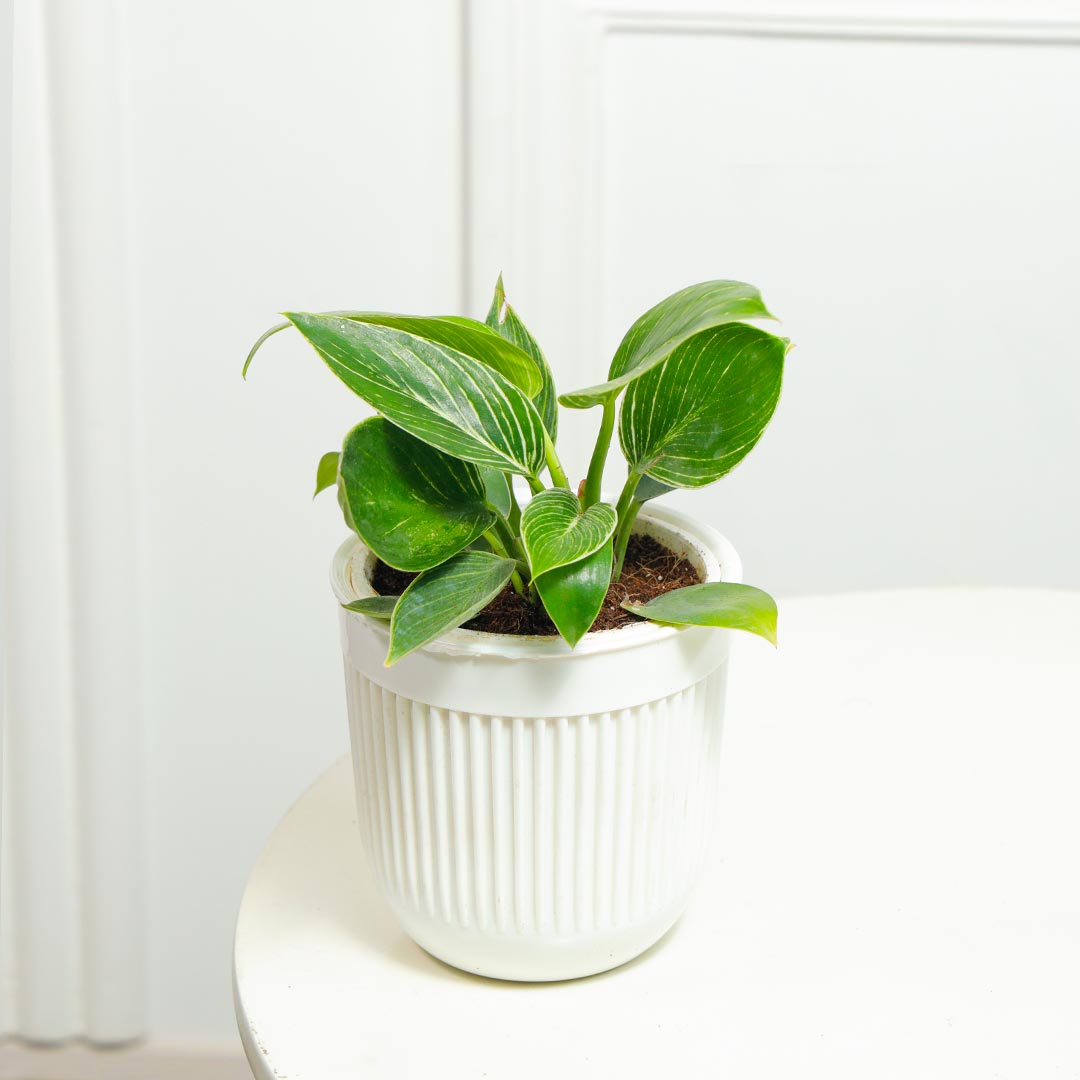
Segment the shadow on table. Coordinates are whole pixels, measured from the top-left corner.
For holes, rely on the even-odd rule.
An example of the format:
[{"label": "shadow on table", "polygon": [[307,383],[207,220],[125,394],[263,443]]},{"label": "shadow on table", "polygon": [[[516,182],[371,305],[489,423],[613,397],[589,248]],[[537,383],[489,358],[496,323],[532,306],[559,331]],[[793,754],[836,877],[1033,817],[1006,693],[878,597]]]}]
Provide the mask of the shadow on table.
[{"label": "shadow on table", "polygon": [[681,918],[661,939],[633,960],[607,971],[574,979],[539,982],[527,982],[496,979],[460,970],[427,953],[399,930],[402,937],[403,951],[406,947],[423,958],[423,970],[442,979],[464,981],[482,985],[495,985],[524,992],[531,991],[541,991],[575,982],[596,982],[625,973],[648,961],[654,954],[663,950],[668,942],[678,934],[681,923]]}]

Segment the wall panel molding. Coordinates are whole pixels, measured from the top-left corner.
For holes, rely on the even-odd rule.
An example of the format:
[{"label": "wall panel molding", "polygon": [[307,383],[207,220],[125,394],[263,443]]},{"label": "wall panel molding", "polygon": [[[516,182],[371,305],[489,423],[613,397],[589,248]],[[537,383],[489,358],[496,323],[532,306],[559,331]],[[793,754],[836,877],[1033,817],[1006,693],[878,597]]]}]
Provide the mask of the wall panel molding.
[{"label": "wall panel molding", "polygon": [[[468,175],[469,179],[466,290],[471,312],[484,312],[490,302],[496,272],[504,272],[509,300],[517,305],[549,355],[583,372],[596,352],[596,323],[589,312],[591,286],[597,281],[600,253],[595,200],[599,193],[598,179],[591,171],[599,161],[592,143],[600,136],[597,76],[600,69],[601,25],[594,15],[564,1],[548,4],[471,0],[468,6]],[[560,440],[569,446],[571,459],[588,453],[583,442],[564,424]],[[583,375],[580,385],[597,380]]]},{"label": "wall panel molding", "polygon": [[584,358],[598,342],[587,298],[600,281],[603,114],[599,96],[607,37],[616,34],[694,34],[1004,44],[1080,45],[1080,21],[1072,6],[1058,3],[991,5],[951,0],[933,5],[763,3],[755,4],[697,3],[678,10],[648,2],[597,0],[557,0],[540,6],[525,0],[471,0],[467,5],[467,40],[468,224],[466,289],[471,309],[480,309],[490,300],[492,266],[507,268],[523,291],[557,314],[574,359]]},{"label": "wall panel molding", "polygon": [[127,134],[120,0],[88,5],[51,0],[19,0],[15,23],[16,87],[12,331],[9,379],[7,651],[10,677],[6,777],[10,792],[5,838],[12,880],[10,905],[14,998],[7,1030],[34,1040],[53,1041],[78,1036],[110,1044],[136,1038],[143,1028],[142,790],[132,422],[133,406],[128,314]]},{"label": "wall panel molding", "polygon": [[5,724],[5,891],[3,911],[5,983],[11,988],[4,1031],[43,1041],[66,1038],[81,1026],[77,843],[77,806],[74,725],[71,708],[68,622],[66,467],[59,343],[55,223],[52,204],[52,154],[44,27],[40,5],[22,1],[15,7],[14,36],[11,323],[6,405],[6,567],[5,648],[8,679]]},{"label": "wall panel molding", "polygon": [[[9,347],[11,203],[12,157],[13,21],[13,5],[11,0],[0,0],[0,71],[6,74],[0,81],[0,386],[7,387]],[[2,824],[6,814],[6,786],[3,779],[4,756],[3,703],[6,698],[6,676],[4,665],[0,659],[0,912],[11,903],[9,855],[2,840]],[[13,1001],[10,964],[3,961],[11,952],[13,944],[6,921],[0,916],[0,1039],[7,1029]],[[2,646],[3,613],[6,609],[7,553],[6,529],[0,527],[0,646]],[[7,506],[8,445],[5,437],[0,437],[0,523],[5,522],[4,511]],[[6,408],[0,405],[0,416],[5,416]]]},{"label": "wall panel molding", "polygon": [[[491,288],[487,278],[499,265],[507,271],[507,291],[550,354],[561,388],[601,382],[614,340],[608,340],[619,285],[634,280],[634,267],[609,265],[610,252],[634,249],[611,230],[633,230],[633,218],[607,211],[633,183],[634,161],[624,139],[627,123],[611,78],[632,79],[617,58],[630,53],[646,65],[649,41],[667,56],[682,48],[704,65],[703,43],[731,50],[744,43],[758,50],[789,48],[794,40],[815,48],[869,49],[883,43],[918,51],[954,47],[960,64],[976,52],[1024,50],[1064,67],[1063,51],[1080,45],[1080,13],[1075,4],[1040,0],[1031,3],[959,0],[932,3],[860,2],[680,0],[677,6],[657,0],[558,0],[540,5],[522,1],[472,0],[471,9],[470,189],[471,307],[481,310]],[[833,576],[808,588],[887,584],[872,576],[886,572],[866,559],[846,578],[851,559],[828,570]],[[900,574],[924,573],[935,583],[964,580],[964,572],[1000,573],[994,568],[970,572],[954,553],[949,561],[928,555],[918,568]],[[593,417],[570,415],[562,422],[569,437],[564,463],[586,461]],[[1015,530],[1005,543],[1030,552],[1030,540]],[[912,110],[928,107],[913,74]],[[798,567],[799,580],[819,571],[809,559]],[[723,151],[718,148],[707,161],[723,171]],[[716,512],[737,484],[714,496]],[[612,156],[616,130],[624,132],[617,160]],[[872,529],[851,542],[867,548]],[[949,462],[960,475],[959,452]],[[614,464],[608,480],[621,483]],[[648,211],[648,204],[639,200],[634,211]],[[774,472],[777,492],[787,490]],[[702,132],[711,118],[701,115]],[[608,173],[626,169],[627,178]],[[1018,102],[1027,89],[1017,86]]]},{"label": "wall panel molding", "polygon": [[1080,41],[1080,19],[1065,17],[1055,19],[1031,17],[1018,8],[1012,17],[989,18],[975,11],[903,16],[883,11],[853,9],[846,13],[797,13],[782,8],[740,9],[679,13],[656,8],[625,8],[597,7],[590,10],[605,32],[668,33],[700,33],[755,36],[849,38],[924,41],[945,41],[1026,44],[1074,44]]}]

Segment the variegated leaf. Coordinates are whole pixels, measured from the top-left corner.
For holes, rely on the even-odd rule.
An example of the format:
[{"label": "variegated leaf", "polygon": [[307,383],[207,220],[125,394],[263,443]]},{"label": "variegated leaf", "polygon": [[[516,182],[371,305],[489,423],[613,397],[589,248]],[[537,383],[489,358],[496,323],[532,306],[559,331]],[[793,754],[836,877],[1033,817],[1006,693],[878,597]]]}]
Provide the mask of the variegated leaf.
[{"label": "variegated leaf", "polygon": [[394,424],[449,455],[499,470],[537,478],[545,463],[544,426],[529,397],[500,374],[476,360],[446,346],[408,332],[336,316],[286,312],[286,317],[298,328],[340,380]]},{"label": "variegated leaf", "polygon": [[491,306],[486,317],[486,324],[530,356],[540,373],[541,383],[539,390],[531,393],[533,400],[553,441],[557,432],[557,403],[553,377],[549,366],[538,343],[506,299],[501,273],[497,281]]},{"label": "variegated leaf", "polygon": [[412,582],[402,594],[395,608],[391,622],[390,648],[386,662],[388,667],[414,650],[467,621],[480,611],[505,587],[516,567],[515,560],[480,551],[463,551],[448,561],[423,573]]},{"label": "variegated leaf", "polygon": [[[538,395],[544,386],[542,373],[548,370],[541,356],[537,361],[529,350],[523,349],[515,340],[478,321],[458,316],[412,316],[383,313],[347,311],[331,311],[324,315],[403,330],[425,339],[443,344],[492,368],[531,397]],[[245,377],[255,354],[269,337],[291,326],[292,322],[283,322],[266,331],[257,341],[248,354],[242,372]]]},{"label": "variegated leaf", "polygon": [[680,290],[653,307],[638,319],[623,338],[612,360],[606,382],[560,396],[560,403],[570,408],[583,409],[597,405],[667,359],[682,342],[708,328],[750,318],[772,318],[756,287],[742,282],[718,280],[700,283]]},{"label": "variegated leaf", "polygon": [[495,514],[488,508],[486,489],[478,467],[437,450],[380,417],[372,417],[353,428],[344,441],[339,472],[350,523],[367,545],[388,565],[406,571],[421,571],[439,564],[465,548],[495,522]]},{"label": "variegated leaf", "polygon": [[787,341],[750,326],[735,323],[704,331],[680,345],[664,365],[652,369],[629,386],[622,405],[619,427],[620,444],[631,468],[671,487],[695,488],[709,484],[730,471],[751,450],[769,422],[779,398]]},{"label": "variegated leaf", "polygon": [[597,503],[583,511],[578,497],[566,489],[548,489],[534,496],[523,512],[521,522],[521,536],[534,578],[557,567],[576,562],[595,551],[609,541],[617,524],[616,510],[607,504]]}]

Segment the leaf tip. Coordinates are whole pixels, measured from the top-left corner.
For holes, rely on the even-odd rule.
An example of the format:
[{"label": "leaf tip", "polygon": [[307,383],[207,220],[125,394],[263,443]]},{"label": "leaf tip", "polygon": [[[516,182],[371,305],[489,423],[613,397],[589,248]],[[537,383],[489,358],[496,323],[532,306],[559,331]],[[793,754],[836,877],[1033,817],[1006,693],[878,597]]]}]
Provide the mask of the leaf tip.
[{"label": "leaf tip", "polygon": [[247,373],[254,357],[258,351],[268,338],[284,329],[288,328],[289,322],[276,324],[261,335],[256,341],[250,350],[245,360],[242,370],[242,378],[246,381]]},{"label": "leaf tip", "polygon": [[286,321],[285,326],[292,326],[299,329],[309,321],[312,315],[310,312],[290,311],[278,312]]},{"label": "leaf tip", "polygon": [[500,271],[497,280],[494,293],[493,308],[496,318],[498,326],[502,326],[506,321],[509,314],[509,306],[507,302],[502,272]]}]

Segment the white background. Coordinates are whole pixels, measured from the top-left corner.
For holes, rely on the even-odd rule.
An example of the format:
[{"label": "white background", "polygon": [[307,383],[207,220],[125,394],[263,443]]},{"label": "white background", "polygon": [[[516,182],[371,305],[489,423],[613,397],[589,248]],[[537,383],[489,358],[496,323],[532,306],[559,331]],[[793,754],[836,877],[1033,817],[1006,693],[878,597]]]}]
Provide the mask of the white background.
[{"label": "white background", "polygon": [[[596,382],[628,322],[667,292],[709,276],[756,282],[796,345],[773,429],[745,466],[704,495],[674,498],[724,530],[742,551],[749,580],[784,595],[915,584],[1079,585],[1080,13],[1068,24],[1069,6],[952,4],[920,21],[913,9],[698,5],[701,17],[674,18],[659,0],[640,18],[605,19],[568,0],[552,5],[204,0],[184,4],[101,3],[116,16],[122,120],[98,144],[122,220],[127,263],[62,285],[45,321],[63,329],[55,353],[58,381],[79,362],[78,325],[68,325],[64,288],[115,307],[115,355],[106,390],[126,419],[131,472],[106,499],[107,476],[90,473],[88,500],[79,459],[41,452],[53,435],[39,427],[8,445],[10,474],[52,494],[49,513],[18,503],[27,484],[11,487],[8,524],[40,519],[77,577],[84,535],[124,553],[131,598],[103,617],[127,624],[136,704],[129,717],[133,748],[115,766],[136,773],[141,855],[123,871],[143,886],[147,978],[141,1027],[168,1041],[232,1042],[228,949],[236,905],[248,870],[278,815],[346,741],[329,558],[344,530],[331,497],[310,504],[315,462],[364,411],[316,360],[283,334],[263,350],[246,385],[238,376],[254,337],[284,309],[347,307],[481,315],[496,272],[547,349],[563,388]],[[16,110],[42,87],[77,114],[45,111],[15,128],[14,279],[50,272],[33,229],[51,221],[59,260],[72,250],[86,258],[93,216],[57,213],[84,178],[64,158],[89,161],[95,144],[74,141],[81,95],[58,83],[57,61],[95,43],[63,39],[72,0],[16,4],[18,31],[44,14],[44,49],[16,67]],[[46,410],[60,439],[80,399],[27,381],[43,356],[16,325],[8,410]],[[16,905],[4,903],[4,1025],[26,1034],[25,980],[36,977]],[[53,844],[50,828],[21,805],[7,806],[5,843]],[[80,691],[60,709],[58,753],[79,772]],[[35,137],[54,147],[51,186],[20,184]],[[592,416],[568,422],[565,461],[580,475]],[[69,1034],[79,1031],[78,960],[61,962]],[[30,640],[33,605],[10,605],[8,641]],[[55,859],[77,858],[80,829],[65,819]],[[9,875],[5,890],[28,906],[51,904]],[[95,507],[121,496],[131,511],[131,528]],[[45,587],[62,630],[64,573]],[[79,653],[82,629],[57,645],[57,664]],[[35,724],[33,711],[8,712],[12,732]],[[55,783],[46,754],[33,756],[43,784]]]}]

